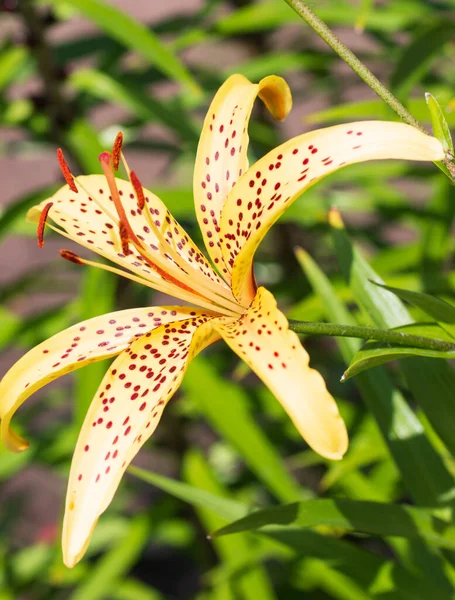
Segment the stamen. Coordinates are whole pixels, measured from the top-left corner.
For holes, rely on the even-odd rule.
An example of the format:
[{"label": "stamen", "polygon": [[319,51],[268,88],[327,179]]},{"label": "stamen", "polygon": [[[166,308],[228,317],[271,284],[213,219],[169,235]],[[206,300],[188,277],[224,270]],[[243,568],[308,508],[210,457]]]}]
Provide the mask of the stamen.
[{"label": "stamen", "polygon": [[114,171],[118,170],[120,161],[123,143],[123,132],[119,131],[117,135],[114,142],[112,154],[112,158]]},{"label": "stamen", "polygon": [[79,193],[74,181],[74,178],[66,161],[64,157],[63,151],[59,148],[57,151],[57,156],[60,168],[64,178],[66,182],[70,188],[72,192]]},{"label": "stamen", "polygon": [[[111,156],[109,152],[102,152],[99,156],[99,160],[106,178],[113,201],[119,217],[119,225],[122,248],[125,253],[129,254],[128,242],[133,244],[149,267],[161,276],[164,280],[177,286],[184,290],[201,297],[201,294],[172,275],[165,269],[159,266],[150,256],[147,249],[134,232],[129,222],[119,194],[111,161]],[[137,177],[138,188],[143,189]]]},{"label": "stamen", "polygon": [[110,153],[106,151],[101,153],[99,156],[99,160],[105,175],[118,216],[121,224],[123,224],[126,229],[129,238],[133,241],[136,237],[130,226],[123,206],[120,198],[115,179],[113,168],[111,164],[111,157]]},{"label": "stamen", "polygon": [[84,263],[80,257],[78,255],[71,251],[66,249],[60,249],[60,254],[64,259],[79,265],[83,265]]},{"label": "stamen", "polygon": [[135,192],[137,199],[138,203],[138,207],[143,211],[145,204],[145,199],[142,185],[140,181],[135,172],[136,171],[130,171],[130,180]]},{"label": "stamen", "polygon": [[43,248],[44,244],[44,231],[49,211],[53,204],[51,201],[50,203],[46,204],[44,208],[41,213],[38,224],[37,229],[37,242],[39,248]]}]

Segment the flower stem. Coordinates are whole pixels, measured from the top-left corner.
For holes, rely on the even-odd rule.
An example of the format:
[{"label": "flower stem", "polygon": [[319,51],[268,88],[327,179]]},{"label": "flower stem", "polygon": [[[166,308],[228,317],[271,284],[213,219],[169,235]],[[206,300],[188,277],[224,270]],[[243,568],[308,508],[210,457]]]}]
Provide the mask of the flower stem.
[{"label": "flower stem", "polygon": [[446,342],[442,340],[413,335],[394,330],[386,330],[367,327],[335,324],[335,323],[312,322],[289,320],[289,328],[297,333],[317,335],[324,335],[344,337],[359,338],[367,340],[375,340],[410,347],[420,348],[444,352],[455,351],[455,343]]},{"label": "flower stem", "polygon": [[[330,29],[309,7],[304,0],[285,0],[297,13],[351,68],[382,100],[396,112],[403,122],[415,127],[424,133],[428,133],[420,123],[403,105],[376,77],[357,57]],[[448,154],[441,162],[446,168],[448,173],[442,168],[452,183],[455,181],[455,165],[452,157]],[[440,163],[434,163],[441,169]]]},{"label": "flower stem", "polygon": [[328,27],[307,5],[303,0],[285,0],[297,13],[352,69],[376,94],[398,114],[403,121],[425,132],[425,129],[401,103],[375,76],[357,57],[352,51],[348,49]]}]

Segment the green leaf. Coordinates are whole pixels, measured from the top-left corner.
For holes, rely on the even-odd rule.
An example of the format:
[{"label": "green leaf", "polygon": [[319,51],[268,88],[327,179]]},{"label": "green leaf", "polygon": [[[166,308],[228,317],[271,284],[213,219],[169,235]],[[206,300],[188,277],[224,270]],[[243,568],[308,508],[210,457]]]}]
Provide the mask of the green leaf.
[{"label": "green leaf", "polygon": [[[295,528],[277,526],[274,531],[267,532],[267,537],[298,556],[313,557],[324,560],[328,564],[333,564],[337,570],[356,581],[363,589],[379,599],[387,597],[387,600],[416,600],[416,598],[430,598],[434,600],[447,600],[447,593],[429,582],[423,577],[414,575],[397,563],[343,541],[313,532]],[[179,498],[194,505],[206,507],[227,520],[239,519],[247,514],[248,509],[246,505],[219,497],[204,490],[200,490],[189,485],[130,466],[129,471]]]},{"label": "green leaf", "polygon": [[376,502],[368,502],[341,498],[339,499],[317,499],[270,508],[257,511],[216,531],[212,537],[247,531],[255,530],[268,526],[278,525],[304,529],[322,525],[340,528],[349,531],[387,537],[424,538],[428,543],[451,550],[455,549],[455,526],[451,524],[452,519],[451,508],[435,511],[414,508],[406,505],[398,505]]},{"label": "green leaf", "polygon": [[453,30],[454,26],[451,20],[445,20],[430,24],[420,33],[413,37],[411,42],[404,50],[398,61],[391,78],[391,84],[393,93],[397,96],[403,98],[407,98],[413,87],[418,81],[428,73],[430,65],[435,58],[439,56],[444,45],[453,40]]},{"label": "green leaf", "polygon": [[[443,501],[453,488],[453,480],[442,461],[426,437],[423,427],[398,390],[394,388],[388,375],[383,369],[379,368],[361,374],[354,380],[368,409],[375,418],[407,488],[417,503],[424,505],[433,505]],[[352,316],[337,296],[326,276],[308,254],[302,252],[299,256],[303,267],[312,285],[322,300],[327,316],[331,321],[339,323],[355,324]],[[337,242],[337,256],[343,268],[348,283],[350,283],[354,298],[359,302],[363,292],[359,291],[371,275],[370,271],[366,277],[361,277],[363,264],[344,233],[343,239]],[[337,340],[347,366],[361,345],[358,340],[344,338]]]},{"label": "green leaf", "polygon": [[148,519],[142,516],[137,516],[131,522],[126,534],[115,547],[102,557],[91,571],[84,579],[82,583],[71,596],[71,600],[102,600],[111,596],[111,591],[115,590],[119,582],[122,578],[128,572],[138,559],[143,549],[149,538],[149,524]]},{"label": "green leaf", "polygon": [[0,90],[2,90],[17,79],[18,75],[25,70],[28,62],[29,62],[30,58],[27,48],[23,46],[16,45],[11,47],[7,47],[0,52]]},{"label": "green leaf", "polygon": [[[397,120],[396,114],[381,100],[364,100],[345,103],[305,115],[303,121],[309,124],[328,123],[342,121],[346,119],[378,119]],[[407,104],[410,111],[418,120],[424,121],[428,121],[428,109],[425,100],[418,98],[411,98]],[[455,112],[446,114],[446,118],[449,125],[455,125]]]},{"label": "green leaf", "polygon": [[119,583],[116,589],[112,590],[112,600],[165,600],[165,597],[161,593],[147,585],[141,581],[130,578]]},{"label": "green leaf", "polygon": [[127,471],[142,480],[157,487],[178,498],[193,505],[208,509],[227,520],[231,520],[240,518],[248,513],[248,507],[241,503],[206,491],[195,487],[131,465]]},{"label": "green leaf", "polygon": [[[259,597],[264,600],[274,600],[275,596],[269,580],[261,564],[256,563],[250,564],[249,568],[245,566],[250,562],[251,555],[255,553],[252,537],[239,536],[229,540],[230,543],[226,544],[226,540],[213,540],[217,551],[226,568],[230,565],[240,564],[244,565],[242,572],[236,581],[232,581],[232,589],[239,592],[247,600],[255,600]],[[191,484],[222,497],[227,497],[227,493],[213,475],[203,455],[197,451],[188,451],[185,457],[183,470],[187,481]],[[210,532],[224,524],[224,519],[215,515],[207,509],[199,508],[198,514],[207,532]]]},{"label": "green leaf", "polygon": [[182,383],[182,388],[190,400],[202,413],[218,433],[228,440],[239,453],[247,465],[277,498],[284,501],[290,501],[302,498],[307,492],[299,486],[286,469],[276,449],[254,419],[247,407],[247,398],[245,393],[240,387],[221,378],[209,362],[199,355],[196,360],[191,363]]},{"label": "green leaf", "polygon": [[[301,23],[300,17],[285,3],[274,0],[252,4],[248,4],[229,14],[217,23],[217,31],[226,35],[234,35],[271,30],[288,23]],[[377,10],[369,14],[368,29],[386,32],[400,31],[415,22],[421,22],[431,10],[420,3],[418,12],[414,2],[401,2],[389,5],[387,10]],[[344,25],[353,26],[356,20],[356,13],[348,2],[340,1],[335,5],[327,4],[318,6],[318,16],[328,24]]]},{"label": "green leaf", "polygon": [[436,99],[431,93],[426,93],[425,97],[431,117],[433,130],[433,135],[440,141],[443,146],[445,151],[454,154],[454,147],[449,127],[443,111]]},{"label": "green leaf", "polygon": [[112,600],[165,600],[165,597],[158,591],[152,588],[141,581],[131,578],[129,578],[119,583],[116,589],[112,590]]},{"label": "green leaf", "polygon": [[272,52],[266,53],[262,53],[234,66],[229,66],[224,73],[228,76],[239,72],[252,81],[257,81],[271,74],[283,74],[289,71],[297,69],[311,69],[323,67],[327,61],[327,57],[323,57],[313,56],[296,52],[280,52],[276,50]]},{"label": "green leaf", "polygon": [[343,375],[342,382],[358,374],[363,371],[391,361],[416,356],[426,357],[440,359],[455,359],[455,351],[451,351],[445,352],[433,350],[395,345],[370,341],[365,344],[359,352],[355,355],[348,368]]},{"label": "green leaf", "polygon": [[436,321],[451,324],[455,324],[455,307],[447,302],[435,296],[420,292],[416,292],[389,286],[375,281],[371,279],[371,283],[391,292],[400,298],[417,307],[424,311],[428,315],[434,318]]},{"label": "green leaf", "polygon": [[145,93],[140,86],[118,76],[114,76],[94,69],[85,68],[75,71],[69,78],[69,83],[76,89],[87,93],[98,98],[103,101],[124,106],[134,115],[146,121],[160,121],[176,132],[181,137],[194,143],[198,138],[198,131],[181,111],[175,109]]},{"label": "green leaf", "polygon": [[[109,35],[129,49],[136,51],[148,60],[159,70],[171,79],[183,83],[192,94],[199,97],[201,95],[201,91],[197,83],[177,56],[167,48],[151,30],[143,24],[134,20],[129,14],[118,9],[111,3],[100,0],[65,0],[65,3],[71,6]],[[57,6],[61,0],[52,0]]]},{"label": "green leaf", "polygon": [[363,32],[367,25],[368,19],[370,15],[373,11],[374,5],[374,0],[361,0],[359,7],[359,10],[357,15],[355,24],[355,28],[357,32]]},{"label": "green leaf", "polygon": [[422,227],[423,231],[418,246],[420,250],[419,257],[419,269],[421,273],[423,290],[448,290],[452,287],[450,283],[450,275],[444,267],[448,256],[452,255],[455,240],[452,235],[452,225],[455,214],[455,187],[445,178],[438,177],[431,195],[427,203],[428,211],[433,215],[433,219],[426,219]]},{"label": "green leaf", "polygon": [[[372,280],[383,283],[381,279],[351,242],[338,215],[333,211],[331,221],[337,257],[344,276],[351,288],[354,298],[377,326],[390,328],[402,326],[412,322],[412,318],[400,299],[381,287],[371,283]],[[400,363],[409,388],[437,433],[451,452],[455,452],[455,440],[453,433],[455,426],[455,412],[453,408],[453,399],[455,395],[455,372],[445,361],[435,361],[424,357],[406,359]],[[453,477],[449,474],[440,457],[425,437],[422,426],[405,402],[401,399],[401,407],[394,410],[392,419],[400,432],[399,437],[405,436],[408,440],[407,445],[413,455],[416,451],[416,439],[420,438],[422,446],[420,452],[427,454],[425,460],[416,456],[411,462],[406,461],[399,466],[403,474],[407,470],[407,484],[410,488],[419,487],[426,497],[425,504],[435,504],[443,499],[445,494],[455,494]],[[426,470],[430,475],[426,491],[419,486],[414,475],[412,480],[411,470],[416,468],[416,460],[427,465]],[[417,501],[422,504],[423,496]],[[433,466],[428,469],[429,461]],[[401,412],[401,418],[396,416]]]},{"label": "green leaf", "polygon": [[428,315],[433,318],[451,335],[455,338],[455,307],[447,302],[435,296],[426,293],[411,291],[386,285],[372,281],[376,285],[391,292],[403,300],[422,310]]}]

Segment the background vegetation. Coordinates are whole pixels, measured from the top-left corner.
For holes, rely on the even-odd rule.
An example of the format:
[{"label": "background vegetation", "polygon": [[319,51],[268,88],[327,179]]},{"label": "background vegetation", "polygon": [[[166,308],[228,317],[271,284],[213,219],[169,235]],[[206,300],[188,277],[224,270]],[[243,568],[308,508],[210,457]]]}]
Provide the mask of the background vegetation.
[{"label": "background vegetation", "polygon": [[[62,565],[59,536],[65,484],[78,429],[107,364],[92,365],[44,389],[24,407],[16,422],[32,441],[30,451],[15,456],[0,448],[0,599],[147,600],[292,600],[296,598],[350,600],[455,599],[455,532],[453,523],[455,427],[455,385],[452,367],[444,360],[411,356],[415,350],[392,349],[408,357],[362,373],[342,384],[338,381],[362,343],[352,338],[308,337],[304,343],[340,405],[350,431],[351,447],[344,461],[329,464],[307,448],[276,401],[223,344],[216,345],[195,361],[150,443],[125,478],[112,506],[102,517],[86,558],[72,571]],[[162,303],[164,297],[103,272],[79,268],[58,259],[62,241],[50,235],[43,251],[36,252],[34,227],[23,222],[27,208],[61,185],[54,148],[62,146],[75,172],[98,173],[98,152],[111,145],[117,131],[124,130],[128,161],[200,243],[192,202],[192,169],[202,117],[214,92],[228,75],[237,71],[254,80],[273,73],[287,77],[296,103],[288,122],[277,126],[258,105],[250,131],[252,160],[283,140],[311,128],[347,120],[397,118],[282,0],[170,0],[165,3],[124,0],[4,0],[0,23],[0,149],[1,197],[0,232],[2,247],[0,330],[1,366],[4,372],[25,350],[74,322],[117,308]],[[350,167],[328,178],[299,199],[269,235],[257,255],[256,271],[259,281],[274,292],[289,318],[390,328],[418,321],[407,331],[453,341],[453,315],[403,305],[399,298],[367,282],[380,276],[388,285],[435,294],[451,302],[454,288],[452,221],[455,204],[454,186],[433,165],[384,162]],[[449,124],[455,124],[454,0],[323,0],[313,8],[423,123],[430,120],[423,93],[429,90],[440,102]],[[234,525],[240,533],[208,539],[207,535],[249,513],[253,507],[266,510]],[[341,211],[348,231],[332,230],[326,216],[333,205]]]}]

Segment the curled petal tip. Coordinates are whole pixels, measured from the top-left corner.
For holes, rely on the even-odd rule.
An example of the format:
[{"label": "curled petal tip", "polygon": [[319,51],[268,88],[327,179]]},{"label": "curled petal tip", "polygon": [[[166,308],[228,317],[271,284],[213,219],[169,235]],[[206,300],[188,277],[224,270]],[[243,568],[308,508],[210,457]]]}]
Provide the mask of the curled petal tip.
[{"label": "curled petal tip", "polygon": [[292,107],[292,97],[290,89],[288,85],[284,79],[273,75],[263,78],[259,84],[259,96],[275,119],[281,121],[285,119],[289,113]]},{"label": "curled petal tip", "polygon": [[24,451],[29,448],[29,443],[12,430],[9,425],[10,421],[10,416],[2,415],[1,432],[1,438],[4,445],[8,450],[15,453],[19,453]]}]

